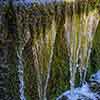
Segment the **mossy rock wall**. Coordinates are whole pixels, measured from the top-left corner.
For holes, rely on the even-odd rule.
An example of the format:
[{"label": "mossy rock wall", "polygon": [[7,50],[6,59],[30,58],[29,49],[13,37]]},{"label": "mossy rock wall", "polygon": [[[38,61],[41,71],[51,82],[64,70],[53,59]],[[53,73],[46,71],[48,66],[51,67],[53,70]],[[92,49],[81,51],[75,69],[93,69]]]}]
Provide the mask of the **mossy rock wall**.
[{"label": "mossy rock wall", "polygon": [[13,11],[11,6],[5,5],[1,4],[3,5],[0,5],[0,100],[19,100],[18,82],[17,70],[16,63],[17,58],[16,57],[16,36],[15,38],[16,32],[15,25],[15,21],[13,17]]},{"label": "mossy rock wall", "polygon": [[[16,64],[17,59],[16,56],[16,47],[19,43],[20,41],[20,37],[18,37],[18,32],[20,32],[21,39],[23,36],[23,40],[25,40],[25,36],[27,31],[29,31],[31,35],[30,39],[29,40],[26,44],[24,48],[23,54],[24,62],[24,71],[25,91],[25,95],[27,99],[28,100],[38,100],[38,92],[37,88],[38,88],[37,84],[36,69],[34,63],[35,58],[34,58],[33,54],[32,47],[34,47],[35,42],[41,39],[42,36],[42,38],[44,43],[46,42],[45,40],[46,34],[51,35],[51,34],[47,32],[50,31],[51,27],[52,19],[54,18],[56,25],[56,34],[57,32],[54,48],[54,54],[52,60],[50,77],[48,86],[47,90],[47,94],[48,100],[55,100],[57,96],[58,96],[63,92],[69,89],[69,82],[70,78],[69,71],[69,62],[68,51],[66,41],[64,35],[65,30],[64,28],[65,18],[65,14],[66,6],[69,5],[69,9],[67,9],[67,11],[69,15],[73,13],[73,12],[69,12],[70,9],[72,11],[72,4],[58,3],[53,2],[55,3],[52,4],[42,5],[35,4],[37,5],[25,6],[19,5],[15,7],[10,4],[10,5],[4,8],[5,9],[3,13],[4,15],[4,25],[2,24],[4,26],[0,26],[0,32],[3,33],[4,37],[1,36],[2,39],[0,40],[1,44],[0,43],[0,48],[2,51],[3,45],[5,49],[7,43],[7,49],[4,50],[8,53],[9,53],[6,57],[7,62],[9,63],[7,69],[6,68],[8,78],[6,79],[7,81],[8,98],[7,100],[13,99],[16,100],[21,100],[19,99],[18,84],[18,79],[17,75],[18,75],[17,71],[18,71]],[[99,35],[100,37],[99,31],[100,33],[100,22],[99,24],[93,41],[93,45],[92,52],[90,62],[89,72],[88,76],[95,71],[99,69],[100,69],[100,40]],[[49,59],[51,47],[51,37],[49,42],[48,45],[43,45],[42,49],[40,48],[38,54],[39,52],[39,61],[40,59],[39,65],[43,70],[43,74],[45,78],[47,71],[47,66]],[[81,8],[81,13],[84,13],[84,8],[87,2],[85,3],[76,2],[77,13],[78,14],[80,14],[80,10],[77,7],[80,7],[79,5],[81,4]],[[88,7],[86,8],[91,11],[96,7],[100,8],[97,5],[96,6],[94,2],[90,2]],[[79,81],[78,75],[76,81]],[[2,11],[0,11],[0,15],[2,15]],[[0,9],[3,10],[2,6]],[[10,40],[11,42],[8,41]],[[41,40],[40,43],[41,45]],[[4,45],[2,44],[5,43]]]}]

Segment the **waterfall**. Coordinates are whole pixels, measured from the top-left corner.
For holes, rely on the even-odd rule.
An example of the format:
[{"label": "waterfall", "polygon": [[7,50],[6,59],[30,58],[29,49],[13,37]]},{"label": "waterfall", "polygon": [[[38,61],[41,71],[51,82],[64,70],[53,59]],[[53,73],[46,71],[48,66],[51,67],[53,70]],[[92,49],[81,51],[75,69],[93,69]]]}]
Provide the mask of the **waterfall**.
[{"label": "waterfall", "polygon": [[52,33],[51,40],[52,38],[51,43],[51,52],[48,64],[48,68],[47,77],[44,89],[44,95],[45,99],[43,100],[47,100],[46,97],[47,90],[48,82],[50,78],[51,66],[52,61],[54,53],[54,47],[56,36],[56,27],[54,19],[52,22],[52,26],[50,27],[52,27],[51,31]]},{"label": "waterfall", "polygon": [[[44,69],[43,70],[40,66],[39,59],[39,55],[38,57],[39,53],[40,52],[42,52],[39,50],[42,50],[43,46],[46,46],[43,44],[44,40],[43,42],[43,37],[41,37],[41,39],[35,41],[35,43],[32,48],[34,59],[35,68],[37,73],[37,82],[38,88],[39,100],[47,100],[46,94],[47,96],[46,92],[47,93],[48,82],[50,78],[51,66],[53,56],[54,52],[54,47],[56,36],[56,27],[55,22],[53,19],[50,30],[49,31],[45,37],[45,41],[47,46],[51,45],[50,46],[50,53],[48,63],[46,67],[47,67],[46,76],[45,77],[45,81],[43,85],[43,77],[41,77],[45,75],[43,71]],[[46,30],[48,31],[48,29],[46,29],[46,26],[45,29]]]},{"label": "waterfall", "polygon": [[[81,15],[77,14],[77,10],[78,10],[75,4],[73,2],[73,6],[68,5],[66,6],[67,12],[66,10],[65,26],[64,24],[65,30],[65,37],[67,42],[67,46],[69,55],[70,74],[70,79],[71,91],[72,99],[70,100],[73,100],[73,96],[75,84],[75,78],[77,70],[78,69],[79,69],[80,75],[80,81],[81,85],[84,84],[86,76],[86,74],[88,66],[90,55],[91,54],[92,42],[94,35],[95,32],[99,21],[98,13],[97,9],[94,9],[91,13],[91,11],[87,13],[87,6],[88,8],[87,4],[85,5],[84,10],[84,11],[79,14]],[[77,5],[77,0],[76,3]],[[82,10],[81,8],[80,11]],[[71,8],[72,6],[72,10]]]},{"label": "waterfall", "polygon": [[[99,20],[98,10],[96,9],[88,11],[89,8],[87,3],[88,0],[83,4],[85,5],[81,5],[78,7],[80,3],[79,4],[79,0],[63,0],[66,1],[65,20],[65,25],[64,23],[65,31],[65,36],[67,43],[68,53],[69,57],[70,73],[70,78],[71,98],[72,96],[71,100],[73,100],[74,89],[75,85],[75,81],[77,70],[79,70],[80,74],[80,83],[82,86],[85,82],[88,67],[90,55],[91,54],[92,42]],[[48,31],[44,36],[39,34],[43,33],[40,30],[41,28],[40,23],[41,25],[41,19],[39,15],[38,22],[36,19],[35,27],[37,29],[32,29],[37,33],[32,37],[34,37],[32,46],[32,50],[33,52],[35,69],[37,74],[37,83],[39,99],[41,100],[45,100],[47,99],[46,96],[48,84],[48,81],[50,77],[51,65],[54,52],[54,47],[56,35],[56,30],[55,19],[52,19],[52,23],[50,29],[47,30],[45,26],[45,29],[43,30]],[[25,100],[24,91],[23,71],[23,62],[22,55],[23,49],[24,47],[22,42],[21,47],[19,46],[17,51],[18,61],[18,66],[20,85],[20,90],[21,98]],[[50,48],[50,53],[48,63],[46,67],[47,68],[45,72],[43,68],[44,66],[43,64],[41,67],[41,59],[44,60],[40,57],[45,55],[42,55],[42,49],[46,47],[47,45],[51,46],[48,48],[48,52]],[[17,22],[20,18],[20,22],[18,22],[18,27],[22,26],[21,27],[23,30],[23,26],[20,25],[22,20],[19,15],[18,19],[17,17]],[[22,35],[22,29],[21,31],[19,27],[19,34],[21,33]],[[46,46],[44,46],[45,44],[45,42],[47,42]],[[22,13],[23,17],[25,16]],[[34,16],[36,17],[38,15]],[[19,37],[21,37],[20,34]],[[38,14],[40,15],[40,13]],[[35,17],[34,20],[35,21]],[[45,40],[44,38],[45,36]]]},{"label": "waterfall", "polygon": [[[86,27],[85,36],[87,39],[87,43],[86,43],[84,48],[81,49],[83,49],[82,53],[84,53],[79,55],[81,55],[80,58],[81,56],[81,61],[83,64],[82,65],[80,64],[82,68],[83,65],[83,69],[80,69],[80,77],[81,79],[79,80],[83,82],[81,83],[85,82],[86,74],[87,70],[90,57],[92,45],[92,41],[97,27],[99,20],[97,17],[99,15],[94,15],[96,11],[95,11],[91,13],[90,12],[87,18],[86,19]],[[84,56],[85,54],[85,58],[82,58],[82,56]],[[83,72],[83,77],[82,75]],[[81,38],[83,38],[82,36]]]}]

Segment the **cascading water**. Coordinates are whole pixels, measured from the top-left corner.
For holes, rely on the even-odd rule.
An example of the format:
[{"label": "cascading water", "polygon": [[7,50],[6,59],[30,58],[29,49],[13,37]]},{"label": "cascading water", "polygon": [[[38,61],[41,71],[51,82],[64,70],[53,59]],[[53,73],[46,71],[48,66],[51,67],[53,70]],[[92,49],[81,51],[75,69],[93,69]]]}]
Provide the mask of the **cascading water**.
[{"label": "cascading water", "polygon": [[[16,38],[17,42],[16,40],[17,47],[16,45],[17,59],[17,65],[18,71],[19,85],[19,92],[20,100],[26,100],[25,93],[24,89],[25,89],[24,74],[24,64],[23,53],[25,45],[26,45],[30,38],[30,33],[29,29],[28,16],[27,18],[25,14],[24,16],[22,12],[20,7],[19,6],[20,9],[17,9],[17,7],[18,5],[16,0],[13,1],[13,6],[16,16],[15,15],[16,19],[16,23],[17,29],[16,28],[17,32],[17,40]],[[20,2],[20,1],[21,0],[17,1]],[[21,4],[23,2],[22,0]],[[23,25],[24,22],[25,25]]]},{"label": "cascading water", "polygon": [[[99,21],[98,13],[97,9],[93,9],[95,10],[89,12],[87,11],[88,7],[87,1],[85,4],[84,8],[80,9],[80,13],[78,15],[77,12],[78,9],[79,11],[79,7],[77,10],[77,6],[77,1],[73,0],[72,3],[73,3],[71,7],[71,5],[67,5],[66,7],[67,11],[66,10],[65,26],[64,24],[65,30],[65,35],[67,43],[68,51],[69,55],[70,59],[69,57],[70,67],[70,77],[71,93],[71,100],[75,100],[73,96],[74,96],[75,79],[75,74],[76,76],[77,69],[79,69],[80,75],[80,81],[81,85],[84,84],[86,76],[86,74],[88,66],[90,55],[92,46],[92,42],[94,35],[95,32]],[[68,1],[66,0],[66,2],[70,2]]]},{"label": "cascading water", "polygon": [[[70,77],[71,93],[71,100],[75,100],[74,97],[75,78],[77,70],[78,69],[79,69],[80,75],[80,83],[82,86],[85,81],[86,75],[86,74],[88,66],[90,54],[91,54],[92,42],[99,20],[98,16],[98,12],[96,8],[92,11],[87,12],[88,6],[87,2],[86,1],[84,8],[82,5],[82,9],[80,6],[80,12],[79,10],[78,6],[77,8],[78,0],[65,0],[68,4],[66,5],[65,18],[65,26],[64,24],[65,30],[65,35],[67,43],[69,56],[70,72]],[[50,31],[52,34],[47,34],[47,41],[48,43],[50,42],[51,48],[50,53],[49,61],[48,62],[46,75],[45,80],[45,84],[43,84],[43,77],[44,71],[43,73],[43,68],[40,67],[40,61],[39,63],[40,58],[38,57],[39,53],[41,56],[41,50],[43,49],[44,45],[44,41],[42,36],[40,36],[41,38],[35,40],[35,42],[32,48],[33,52],[33,55],[35,58],[34,62],[36,71],[37,73],[37,82],[38,88],[39,100],[47,100],[46,95],[47,90],[48,82],[50,75],[51,66],[53,54],[54,45],[56,36],[56,28],[54,19],[53,19],[51,27],[51,31]],[[24,91],[23,71],[23,65],[22,52],[24,47],[22,43],[21,48],[20,45],[17,49],[18,63],[18,67],[20,84],[20,88],[21,100],[25,100]],[[51,37],[51,42],[49,40],[50,37]],[[85,0],[87,1],[89,0]],[[19,32],[21,32],[20,30]],[[53,36],[49,36],[51,35]],[[46,44],[48,45],[50,44]],[[39,24],[39,21],[38,22]],[[45,29],[46,31],[46,28]]]},{"label": "cascading water", "polygon": [[[18,45],[16,49],[17,53],[17,61],[18,71],[19,83],[19,87],[20,99],[22,100],[26,100],[26,98],[24,92],[25,85],[24,82],[24,66],[23,53],[22,55],[24,48],[25,44],[26,44],[30,37],[30,33],[28,31],[26,35],[25,38],[26,36],[25,41],[22,39],[22,41],[19,41]],[[23,45],[23,40],[25,43]]]},{"label": "cascading water", "polygon": [[24,71],[23,67],[24,69],[23,65],[23,61],[22,57],[23,59],[22,54],[23,49],[21,47],[18,51],[17,49],[17,59],[18,57],[17,61],[18,71],[19,83],[19,87],[20,99],[22,100],[26,100],[24,93],[24,87],[25,89],[24,85],[24,81],[23,78],[24,80],[23,76],[23,72],[24,74],[23,69]]},{"label": "cascading water", "polygon": [[56,27],[54,19],[52,22],[52,26],[50,27],[52,27],[51,31],[52,33],[51,40],[52,38],[51,43],[51,52],[48,64],[48,68],[47,77],[44,89],[44,95],[45,99],[43,100],[47,100],[46,97],[47,90],[48,82],[50,78],[51,66],[52,61],[54,52],[54,47],[56,36]]},{"label": "cascading water", "polygon": [[[67,40],[67,45],[69,57],[70,73],[70,79],[71,91],[69,91],[64,95],[67,95],[70,100],[75,100],[79,99],[84,100],[92,99],[94,100],[98,100],[96,97],[100,98],[100,96],[96,95],[99,93],[94,93],[90,91],[89,83],[84,84],[85,82],[88,67],[91,51],[92,46],[92,42],[94,35],[95,32],[98,25],[99,19],[98,10],[97,8],[89,10],[88,1],[90,1],[90,0],[38,0],[34,1],[30,0],[13,0],[13,1],[17,1],[13,3],[15,5],[11,6],[11,5],[6,9],[4,9],[8,12],[6,13],[3,12],[5,18],[0,18],[2,23],[4,21],[4,26],[1,22],[1,30],[5,31],[5,33],[10,33],[14,35],[12,35],[8,34],[8,37],[14,38],[12,37],[15,36],[16,40],[16,44],[14,45],[14,49],[16,45],[17,60],[18,75],[19,81],[19,91],[20,99],[22,100],[26,100],[24,89],[25,87],[24,76],[28,77],[27,76],[24,72],[23,54],[24,48],[28,42],[32,41],[31,47],[32,47],[33,54],[32,56],[34,59],[33,63],[35,68],[37,79],[37,86],[38,90],[39,100],[47,100],[47,94],[48,82],[50,77],[51,65],[53,58],[54,52],[54,48],[56,36],[56,33],[59,27],[56,26],[56,21],[60,22],[59,21],[59,20],[62,16],[59,15],[64,13],[58,9],[62,9],[56,2],[62,1],[66,1],[66,8],[64,4],[63,8],[65,11],[65,25],[64,23],[66,42]],[[80,80],[81,88],[76,88],[75,90],[75,77],[78,69],[80,73]],[[90,81],[100,84],[100,71],[97,72],[97,73],[93,75],[90,79]],[[47,5],[51,7],[51,9],[50,10],[48,6],[47,9],[45,3],[47,3],[48,2],[54,2],[55,5],[52,7],[53,4]],[[10,13],[12,16],[12,10],[13,8],[15,12],[13,12],[14,16],[14,24],[11,18]],[[4,68],[1,69],[2,78],[4,78],[3,73]],[[2,1],[7,1],[7,3],[10,1],[12,2],[12,0],[1,0]],[[28,89],[29,91],[34,88],[30,86]],[[57,12],[60,18],[55,17]],[[5,84],[6,80],[0,80]],[[44,24],[44,20],[47,20],[45,26]],[[15,23],[16,21],[16,25],[14,25],[14,31],[12,27]],[[3,38],[1,42],[6,41],[5,38],[3,41]],[[81,5],[81,3],[78,3],[82,1],[83,5]],[[55,13],[55,15],[53,15],[53,14],[53,9]],[[9,16],[10,17],[5,20],[4,19]],[[52,16],[54,16],[50,19],[48,18]],[[35,24],[35,17],[37,22]],[[34,37],[30,37],[30,32],[32,36]],[[49,22],[50,21],[50,25],[47,25]],[[42,12],[42,6],[44,7]],[[10,28],[6,30],[6,27]],[[9,69],[7,67],[5,71]],[[78,96],[81,95],[80,99]],[[32,5],[33,2],[36,3]],[[42,1],[44,5],[40,5],[42,4]],[[33,81],[31,78],[29,80]],[[39,3],[40,9],[38,6]],[[91,1],[95,1],[96,0],[92,0]],[[12,21],[12,23],[8,22]],[[31,72],[31,76],[33,75]],[[3,91],[6,91],[6,87],[5,90]],[[30,8],[32,7],[33,9]],[[27,10],[30,9],[29,11]],[[31,94],[30,92],[29,95]]]},{"label": "cascading water", "polygon": [[[26,36],[24,37],[25,38],[25,41],[22,39],[22,41],[20,40],[20,41],[18,41],[19,42],[17,48],[16,48],[16,51],[17,51],[17,66],[18,66],[18,77],[19,77],[19,93],[20,93],[20,98],[21,100],[26,100],[26,98],[24,93],[25,84],[24,84],[24,60],[23,60],[23,54],[22,54],[24,49],[24,47],[27,42],[29,40],[30,37],[30,33],[29,32],[26,33]],[[26,38],[25,37],[26,37]],[[24,42],[24,43],[23,43]]]},{"label": "cascading water", "polygon": [[[17,25],[17,43],[16,41],[17,45],[16,49],[17,53],[17,61],[18,71],[19,83],[19,87],[20,99],[22,100],[26,100],[25,94],[24,91],[25,87],[24,76],[24,66],[23,51],[26,44],[30,38],[30,34],[29,27],[27,22],[28,18],[25,19],[23,18],[23,15],[19,15],[23,13],[21,13],[20,9],[18,12],[16,8],[15,8],[16,15]],[[26,22],[26,23],[23,27],[23,24],[24,22]],[[22,20],[23,19],[24,19],[23,23],[21,22]],[[26,17],[25,15],[24,17]]]},{"label": "cascading water", "polygon": [[[41,68],[39,64],[40,64],[39,61],[39,55],[38,57],[39,52],[42,52],[39,50],[43,50],[42,49],[44,46],[44,41],[42,36],[41,35],[41,39],[35,41],[35,43],[32,48],[33,52],[33,55],[35,59],[34,60],[35,67],[37,74],[37,78],[38,90],[39,100],[47,100],[47,95],[46,97],[48,82],[50,77],[51,67],[52,60],[54,52],[54,47],[56,36],[56,27],[54,19],[52,21],[51,27],[49,31],[45,37],[45,41],[47,46],[50,45],[50,53],[48,63],[46,67],[47,67],[47,70],[44,85],[43,82],[43,77],[42,77],[44,73],[42,68]],[[47,30],[45,26],[45,30],[48,31],[48,28]],[[41,49],[39,49],[40,47]]]},{"label": "cascading water", "polygon": [[[90,12],[87,18],[86,19],[86,26],[85,37],[87,38],[86,42],[87,40],[86,46],[80,49],[83,49],[82,54],[80,54],[81,62],[84,64],[80,65],[82,64],[79,65],[83,66],[83,72],[84,70],[83,75],[82,77],[82,69],[80,69],[80,77],[81,79],[80,80],[83,84],[85,82],[86,74],[87,70],[90,57],[92,45],[92,41],[94,36],[94,34],[96,30],[99,20],[97,17],[97,15],[95,15],[96,11],[95,11],[91,13]],[[83,37],[82,35],[81,40]],[[84,57],[83,59],[81,58]],[[85,58],[84,56],[85,54]]]}]

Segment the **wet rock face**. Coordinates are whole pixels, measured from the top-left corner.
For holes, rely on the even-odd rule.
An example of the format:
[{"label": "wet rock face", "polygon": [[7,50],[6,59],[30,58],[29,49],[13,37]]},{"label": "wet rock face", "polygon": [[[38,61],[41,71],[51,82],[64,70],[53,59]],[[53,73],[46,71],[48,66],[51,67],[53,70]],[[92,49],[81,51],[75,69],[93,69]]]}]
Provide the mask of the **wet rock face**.
[{"label": "wet rock face", "polygon": [[[74,93],[74,99],[72,100],[100,100],[100,71],[98,71],[98,72],[92,75],[91,76],[88,83],[83,85],[84,86],[75,89],[74,91],[75,95]],[[71,97],[70,92],[71,91],[68,91],[66,92],[56,99],[59,100],[71,100],[70,97]]]},{"label": "wet rock face", "polygon": [[96,72],[98,73],[92,75],[89,80],[89,84],[91,91],[95,92],[100,95],[100,71]]},{"label": "wet rock face", "polygon": [[68,97],[66,96],[62,96],[62,98],[58,100],[68,100]]},{"label": "wet rock face", "polygon": [[[82,95],[78,98],[77,99],[78,100],[93,100]],[[61,96],[63,97],[57,100],[70,100],[72,100],[67,98],[69,97],[66,96]],[[76,100],[76,99],[75,99],[75,100]]]},{"label": "wet rock face", "polygon": [[98,83],[99,85],[100,83],[100,71],[99,71],[95,74],[94,74],[90,77],[90,81],[93,82],[94,81]]}]

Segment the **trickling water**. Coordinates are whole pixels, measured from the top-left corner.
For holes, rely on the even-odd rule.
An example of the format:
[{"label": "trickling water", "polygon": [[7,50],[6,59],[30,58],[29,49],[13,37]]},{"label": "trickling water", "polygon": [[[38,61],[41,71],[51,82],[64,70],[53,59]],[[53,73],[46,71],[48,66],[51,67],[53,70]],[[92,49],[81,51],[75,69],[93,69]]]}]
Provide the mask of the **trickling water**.
[{"label": "trickling water", "polygon": [[[94,15],[95,11],[91,13],[90,13],[86,19],[86,28],[87,28],[85,32],[85,36],[87,39],[87,43],[84,45],[86,45],[84,50],[84,48],[81,49],[83,49],[82,53],[83,53],[81,56],[81,63],[82,61],[83,65],[82,63],[83,69],[80,69],[80,77],[81,79],[79,80],[83,82],[81,83],[85,82],[86,74],[87,70],[90,57],[92,45],[92,41],[94,36],[94,34],[96,30],[99,20],[97,17],[97,15]],[[85,58],[83,58],[82,57],[84,57],[85,54]],[[83,71],[83,75],[82,73]]]},{"label": "trickling water", "polygon": [[24,93],[24,79],[23,81],[24,77],[23,79],[24,74],[23,69],[24,71],[23,67],[24,69],[23,65],[23,61],[22,54],[23,48],[19,49],[21,50],[17,50],[17,56],[18,60],[17,58],[18,63],[17,61],[18,71],[19,83],[19,87],[20,99],[22,100],[26,100]]},{"label": "trickling water", "polygon": [[[97,26],[99,21],[98,14],[97,15],[98,11],[96,9],[91,12],[88,12],[87,9],[88,7],[86,3],[86,6],[84,8],[80,9],[80,11],[83,10],[81,13],[77,14],[76,3],[77,5],[77,0],[65,0],[69,5],[66,6],[67,10],[65,13],[66,13],[65,25],[65,34],[67,42],[69,56],[70,68],[70,74],[71,80],[70,78],[71,90],[71,100],[73,100],[74,89],[75,85],[75,78],[77,70],[77,68],[79,68],[80,74],[80,81],[81,85],[85,82],[86,74],[88,66],[89,60],[90,55],[92,46],[92,42],[94,35]],[[51,28],[52,27],[50,32],[53,34],[47,34],[47,40],[48,44],[47,45],[51,45],[50,56],[48,63],[47,70],[47,74],[45,80],[45,84],[43,84],[43,77],[42,77],[44,73],[43,70],[44,69],[40,67],[40,63],[39,60],[40,60],[38,56],[40,54],[41,50],[44,46],[44,42],[43,38],[36,39],[34,45],[32,49],[33,49],[33,56],[35,56],[35,60],[34,60],[36,72],[37,72],[37,79],[38,89],[39,99],[42,100],[46,100],[46,92],[48,84],[48,81],[50,77],[51,64],[52,62],[53,52],[56,35],[56,28],[54,20],[52,22]],[[25,99],[24,92],[24,88],[23,73],[23,69],[22,56],[23,46],[20,46],[22,47],[18,49],[18,51],[17,55],[19,60],[18,61],[19,76],[20,84],[20,89],[21,99]],[[51,41],[48,40],[49,36],[51,37]],[[72,6],[70,6],[70,2],[71,4],[72,2]],[[18,24],[19,26],[21,25],[19,24]],[[76,4],[73,3],[75,2]],[[89,0],[85,0],[87,1]],[[19,20],[18,18],[17,20]],[[19,32],[21,32],[20,30]],[[39,21],[38,22],[39,24]],[[46,28],[45,29],[46,31]],[[50,44],[49,43],[50,41]]]},{"label": "trickling water", "polygon": [[[48,82],[50,77],[51,67],[52,60],[54,52],[54,47],[56,36],[56,27],[55,22],[53,19],[52,24],[50,30],[47,31],[49,31],[46,36],[45,39],[46,44],[47,42],[47,46],[50,45],[50,53],[48,62],[47,66],[47,70],[44,84],[42,83],[43,81],[43,77],[42,79],[43,74],[44,74],[42,69],[40,67],[39,63],[39,59],[38,55],[40,51],[39,52],[40,48],[39,50],[40,47],[42,50],[43,43],[43,39],[41,38],[40,40],[36,40],[34,45],[33,46],[32,51],[33,49],[33,56],[35,57],[34,61],[35,67],[37,74],[37,80],[38,88],[39,100],[47,100],[46,94],[47,96],[46,92],[47,93]],[[46,28],[45,29],[46,31]]]},{"label": "trickling water", "polygon": [[[70,100],[73,100],[73,95],[75,84],[75,76],[77,71],[77,67],[79,68],[80,74],[80,82],[82,85],[85,81],[87,69],[92,46],[92,42],[94,35],[95,32],[99,21],[98,12],[97,10],[91,11],[93,12],[88,12],[88,15],[86,10],[87,8],[87,4],[84,9],[84,13],[81,13],[79,16],[76,12],[76,9],[74,4],[73,2],[73,7],[72,14],[69,15],[69,12],[66,13],[65,26],[64,24],[65,28],[65,35],[67,42],[68,51],[70,59],[69,58],[70,66],[70,75],[71,79],[70,80],[71,89],[72,99]],[[67,10],[72,10],[69,8],[71,7],[67,5]]]},{"label": "trickling water", "polygon": [[[27,43],[30,37],[30,33],[28,32],[27,31],[26,37],[24,42],[26,42],[24,44],[20,43],[19,44],[16,50],[17,52],[17,61],[18,71],[19,83],[19,87],[20,99],[22,100],[26,100],[26,98],[24,92],[25,85],[24,84],[24,67],[23,62],[24,64],[23,55],[22,55],[24,48],[25,44]],[[20,41],[19,40],[19,42],[20,42]],[[22,41],[21,40],[21,42],[22,42]]]},{"label": "trickling water", "polygon": [[[19,83],[19,87],[20,99],[22,100],[26,100],[26,98],[24,92],[25,85],[24,84],[24,62],[22,52],[23,54],[24,47],[25,45],[28,41],[30,37],[30,33],[28,32],[27,31],[25,38],[24,36],[25,42],[24,40],[20,41],[19,42],[19,43],[16,49],[17,53],[17,61],[18,71]],[[23,42],[24,42],[24,43],[23,44]]]},{"label": "trickling water", "polygon": [[42,86],[40,73],[39,68],[39,64],[37,54],[37,47],[33,47],[35,48],[32,48],[33,52],[33,56],[35,57],[34,63],[36,67],[35,66],[37,74],[37,79],[38,91],[39,99],[41,100],[41,88]]},{"label": "trickling water", "polygon": [[52,26],[51,33],[52,31],[51,36],[52,34],[51,39],[52,39],[51,42],[51,52],[48,64],[48,70],[47,77],[44,89],[44,95],[45,99],[43,100],[47,100],[46,97],[47,90],[48,82],[50,78],[51,66],[52,61],[54,52],[54,47],[56,36],[56,27],[54,19],[52,22],[52,24],[51,28]]},{"label": "trickling water", "polygon": [[[26,23],[23,27],[22,20],[23,17],[24,21],[25,24],[25,21],[29,20],[26,18],[24,20],[23,16],[20,15],[19,17],[19,13],[22,11],[16,11],[16,8],[15,10],[16,14],[17,26],[17,45],[16,49],[17,53],[17,61],[18,71],[19,83],[19,87],[20,99],[22,100],[26,100],[25,94],[24,91],[25,86],[24,79],[24,66],[23,51],[25,46],[29,40],[30,38],[30,33],[28,23]],[[24,17],[26,17],[25,15]]]}]

